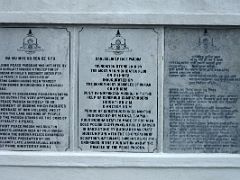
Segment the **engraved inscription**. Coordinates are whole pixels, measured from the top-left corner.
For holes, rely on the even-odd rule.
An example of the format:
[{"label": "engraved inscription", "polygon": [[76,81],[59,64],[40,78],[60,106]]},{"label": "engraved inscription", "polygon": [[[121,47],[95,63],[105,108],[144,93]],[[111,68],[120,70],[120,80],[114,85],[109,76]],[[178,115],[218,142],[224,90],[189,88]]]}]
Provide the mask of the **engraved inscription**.
[{"label": "engraved inscription", "polygon": [[0,149],[3,150],[62,151],[66,150],[69,146],[69,85],[69,33],[65,29],[43,28],[1,28],[0,31]]},{"label": "engraved inscription", "polygon": [[240,29],[195,29],[167,28],[165,34],[165,57],[164,106],[165,104],[164,115],[165,124],[164,131],[164,138],[165,152],[172,152],[211,153],[240,153],[240,103],[239,99],[240,83],[240,75],[239,71],[240,63],[239,59],[240,53],[239,49],[240,43]]},{"label": "engraved inscription", "polygon": [[151,29],[129,29],[86,28],[80,32],[79,71],[79,148],[84,151],[104,151],[137,152],[153,152],[157,147],[157,52],[157,34]]}]

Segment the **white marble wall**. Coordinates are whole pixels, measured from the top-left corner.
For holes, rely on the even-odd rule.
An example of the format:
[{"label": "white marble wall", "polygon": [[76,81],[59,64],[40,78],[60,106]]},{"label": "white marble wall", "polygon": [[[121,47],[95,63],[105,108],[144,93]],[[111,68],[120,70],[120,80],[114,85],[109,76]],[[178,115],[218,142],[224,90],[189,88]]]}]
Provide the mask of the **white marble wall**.
[{"label": "white marble wall", "polygon": [[[74,180],[85,179],[93,180],[98,179],[110,180],[121,179],[136,179],[141,180],[145,179],[186,180],[203,180],[208,179],[215,180],[240,179],[240,156],[228,154],[161,154],[107,153],[84,153],[68,152],[64,153],[4,152],[0,152],[0,180],[29,180],[54,179],[63,180],[70,179]],[[138,1],[124,0],[120,1],[106,0],[99,1],[77,0],[68,1],[62,0],[26,0],[22,1],[14,0],[0,0],[0,24],[12,24],[16,27],[16,23],[25,26],[24,24],[33,24],[37,25],[42,24],[57,24],[60,26],[67,24],[73,36],[72,47],[76,46],[77,36],[77,29],[72,28],[72,23],[79,26],[84,24],[97,25],[109,24],[118,25],[120,24],[133,26],[138,25],[151,25],[154,27],[160,27],[163,25],[207,25],[230,26],[236,26],[240,25],[240,2],[236,0],[171,0],[166,1],[162,0],[150,0]],[[76,60],[70,65],[76,73]],[[73,57],[77,57],[76,52],[71,52]],[[77,91],[73,91],[72,96],[76,95]],[[76,143],[76,139],[72,138],[71,141]],[[73,108],[71,113],[75,114]],[[74,79],[75,84],[78,81]]]}]

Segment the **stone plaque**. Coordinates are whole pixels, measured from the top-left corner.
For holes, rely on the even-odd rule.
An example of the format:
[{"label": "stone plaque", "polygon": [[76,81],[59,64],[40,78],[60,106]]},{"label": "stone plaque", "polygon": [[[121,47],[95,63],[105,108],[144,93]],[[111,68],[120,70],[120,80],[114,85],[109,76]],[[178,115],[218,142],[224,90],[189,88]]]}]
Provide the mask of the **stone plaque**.
[{"label": "stone plaque", "polygon": [[154,152],[157,147],[157,66],[157,37],[157,33],[152,29],[128,29],[94,28],[84,28],[79,34],[80,49],[79,50],[79,120],[78,124],[79,130],[78,144],[80,149],[84,151],[104,151],[127,152]]},{"label": "stone plaque", "polygon": [[69,146],[69,90],[70,84],[69,77],[69,60],[69,42],[70,35],[67,29],[49,28],[0,28],[0,150],[16,150],[39,151],[65,151]]},{"label": "stone plaque", "polygon": [[165,152],[193,153],[240,153],[240,102],[239,100],[240,92],[240,29],[193,29],[167,28],[165,34],[165,59],[164,104],[164,119],[165,123],[164,132],[164,147]]}]

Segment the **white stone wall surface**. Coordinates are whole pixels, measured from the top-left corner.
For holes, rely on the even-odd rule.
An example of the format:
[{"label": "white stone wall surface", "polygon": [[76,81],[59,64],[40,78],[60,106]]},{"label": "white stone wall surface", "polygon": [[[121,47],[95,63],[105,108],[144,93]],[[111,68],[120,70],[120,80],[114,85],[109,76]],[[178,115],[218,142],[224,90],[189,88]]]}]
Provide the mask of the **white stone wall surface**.
[{"label": "white stone wall surface", "polygon": [[[71,83],[70,88],[70,108],[69,137],[70,146],[66,152],[4,151],[0,151],[0,180],[74,180],[160,180],[236,180],[240,179],[240,155],[223,153],[214,154],[206,153],[188,153],[184,154],[178,153],[163,153],[163,110],[164,106],[162,89],[163,91],[164,43],[164,28],[172,26],[210,27],[239,28],[240,22],[240,0],[234,0],[134,0],[123,0],[119,1],[107,0],[24,0],[0,0],[0,23],[1,27],[20,27],[24,28],[35,27],[51,27],[66,28],[71,36],[69,47],[71,47],[70,54]],[[76,99],[78,92],[76,84],[78,84],[78,36],[79,32],[83,27],[100,28],[98,27],[117,28],[153,28],[157,33],[158,53],[157,57],[159,67],[157,71],[160,78],[158,80],[158,107],[161,111],[158,115],[159,122],[158,127],[158,152],[150,153],[105,152],[82,152],[77,149],[78,139],[77,140],[78,131],[76,121],[78,117],[77,101]]]}]

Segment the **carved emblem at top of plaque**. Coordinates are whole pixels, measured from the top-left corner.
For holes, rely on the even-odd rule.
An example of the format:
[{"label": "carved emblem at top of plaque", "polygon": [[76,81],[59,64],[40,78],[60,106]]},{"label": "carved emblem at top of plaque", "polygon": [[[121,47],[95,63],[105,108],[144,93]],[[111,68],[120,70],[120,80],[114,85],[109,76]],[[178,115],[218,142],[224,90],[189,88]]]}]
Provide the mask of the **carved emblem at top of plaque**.
[{"label": "carved emblem at top of plaque", "polygon": [[199,49],[205,53],[209,53],[212,52],[217,51],[220,49],[216,47],[214,43],[214,39],[211,37],[210,37],[207,29],[204,29],[204,32],[202,36],[200,37],[199,38],[198,44],[197,47]]},{"label": "carved emblem at top of plaque", "polygon": [[38,43],[38,39],[34,36],[31,29],[29,29],[29,31],[26,37],[24,37],[23,42],[22,48],[21,46],[18,50],[17,48],[18,51],[23,51],[27,53],[28,54],[33,54],[38,51],[43,51],[43,50]]},{"label": "carved emblem at top of plaque", "polygon": [[117,30],[117,32],[115,36],[115,37],[112,38],[110,47],[109,47],[105,50],[108,52],[112,52],[116,55],[120,55],[124,53],[125,52],[131,52],[131,51],[127,45],[126,43],[126,39],[122,37],[122,36],[119,30]]}]

